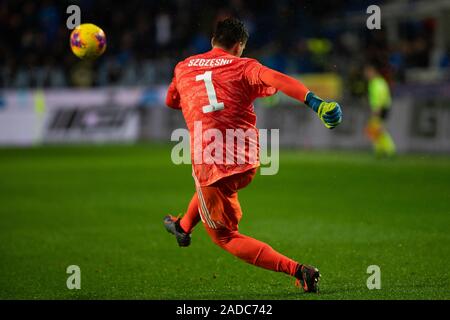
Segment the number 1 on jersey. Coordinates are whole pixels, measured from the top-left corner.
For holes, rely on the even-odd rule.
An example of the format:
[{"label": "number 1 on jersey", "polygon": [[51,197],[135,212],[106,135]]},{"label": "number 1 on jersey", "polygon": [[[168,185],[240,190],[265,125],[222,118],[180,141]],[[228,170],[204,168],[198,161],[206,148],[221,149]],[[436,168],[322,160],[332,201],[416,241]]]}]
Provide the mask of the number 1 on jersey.
[{"label": "number 1 on jersey", "polygon": [[216,111],[224,109],[224,104],[223,102],[219,102],[218,103],[216,94],[212,81],[212,71],[207,71],[203,74],[197,75],[196,77],[196,81],[199,81],[203,80],[205,84],[208,97],[209,101],[209,105],[203,106],[202,111],[203,109],[203,113],[207,113]]}]

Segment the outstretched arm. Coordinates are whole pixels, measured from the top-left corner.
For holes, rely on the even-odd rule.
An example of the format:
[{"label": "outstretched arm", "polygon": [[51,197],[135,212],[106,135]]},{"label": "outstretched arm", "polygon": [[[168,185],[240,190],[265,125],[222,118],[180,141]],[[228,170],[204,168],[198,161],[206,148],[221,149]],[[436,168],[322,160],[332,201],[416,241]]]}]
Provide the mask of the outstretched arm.
[{"label": "outstretched arm", "polygon": [[309,91],[305,85],[299,81],[291,77],[279,72],[269,68],[263,67],[260,73],[260,78],[262,82],[267,85],[275,88],[281,91],[287,95],[303,103],[304,102]]},{"label": "outstretched arm", "polygon": [[180,102],[180,98],[175,82],[175,78],[174,78],[171,83],[168,89],[168,91],[166,97],[166,105],[169,107],[176,109],[181,109]]},{"label": "outstretched arm", "polygon": [[268,86],[274,87],[289,96],[299,101],[304,103],[316,112],[327,128],[332,129],[336,127],[342,120],[342,113],[340,105],[336,102],[325,102],[308,89],[303,83],[291,77],[267,67],[263,67],[259,75],[261,81]]}]

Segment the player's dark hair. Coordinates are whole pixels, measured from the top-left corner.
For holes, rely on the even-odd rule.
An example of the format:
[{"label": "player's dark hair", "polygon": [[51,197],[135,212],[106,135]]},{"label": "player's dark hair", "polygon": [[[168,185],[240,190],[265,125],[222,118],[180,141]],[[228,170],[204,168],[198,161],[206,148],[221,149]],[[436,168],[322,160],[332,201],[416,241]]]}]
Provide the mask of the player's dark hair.
[{"label": "player's dark hair", "polygon": [[243,22],[235,18],[229,18],[218,22],[215,29],[213,36],[214,37],[213,42],[225,48],[225,49],[229,49],[239,42],[246,43],[249,37],[248,31]]}]

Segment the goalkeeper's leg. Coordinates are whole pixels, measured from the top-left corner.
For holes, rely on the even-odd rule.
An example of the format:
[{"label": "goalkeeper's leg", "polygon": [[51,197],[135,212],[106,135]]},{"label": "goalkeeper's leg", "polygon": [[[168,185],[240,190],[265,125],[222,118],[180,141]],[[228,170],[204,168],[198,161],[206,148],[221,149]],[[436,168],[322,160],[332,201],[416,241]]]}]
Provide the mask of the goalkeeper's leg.
[{"label": "goalkeeper's leg", "polygon": [[216,244],[228,252],[250,264],[273,271],[282,272],[297,278],[297,283],[301,285],[306,292],[317,292],[320,274],[318,269],[312,266],[302,265],[295,261],[279,253],[267,244],[253,238],[243,235],[238,232],[238,224],[242,215],[241,208],[238,199],[237,190],[247,186],[252,180],[256,172],[256,168],[251,170],[224,178],[213,184],[208,186],[197,186],[197,193],[199,202],[199,212],[203,223],[209,235]]},{"label": "goalkeeper's leg", "polygon": [[[209,220],[216,225],[213,229],[206,221],[204,224],[207,231],[214,242],[219,246],[230,253],[248,263],[262,268],[278,272],[282,272],[287,274],[296,278],[296,285],[303,288],[304,292],[318,292],[318,287],[320,276],[319,270],[312,266],[301,264],[281,254],[265,243],[245,235],[240,234],[237,230],[237,224],[233,231],[225,227],[216,227],[222,223],[219,221]],[[208,203],[205,200],[204,204]],[[205,205],[205,211],[207,210]]]},{"label": "goalkeeper's leg", "polygon": [[200,221],[200,217],[198,209],[198,198],[196,193],[195,193],[189,204],[188,209],[185,215],[181,218],[175,216],[169,215],[165,216],[163,221],[165,227],[168,232],[174,235],[180,247],[186,247],[190,245],[191,241],[191,233],[196,224]]},{"label": "goalkeeper's leg", "polygon": [[187,210],[184,216],[181,218],[180,223],[181,228],[187,233],[191,233],[196,224],[200,221],[200,217],[198,209],[198,198],[197,193],[195,193],[192,198],[190,202]]},{"label": "goalkeeper's leg", "polygon": [[300,264],[297,262],[275,251],[272,247],[265,243],[245,235],[240,234],[238,231],[231,231],[224,228],[216,229],[212,229],[206,226],[208,233],[213,241],[219,246],[230,253],[248,263],[259,267],[278,272],[282,272],[292,276],[295,276]]},{"label": "goalkeeper's leg", "polygon": [[238,224],[242,214],[237,192],[240,189],[248,185],[252,180],[256,172],[256,168],[246,172],[230,176],[222,179],[210,186],[197,186],[197,192],[199,200],[199,211],[207,231],[214,242],[222,248],[239,258],[249,263],[263,268],[286,273],[290,275],[294,276],[299,266],[297,262],[286,257],[275,251],[267,244],[247,236],[243,235],[238,232]]}]

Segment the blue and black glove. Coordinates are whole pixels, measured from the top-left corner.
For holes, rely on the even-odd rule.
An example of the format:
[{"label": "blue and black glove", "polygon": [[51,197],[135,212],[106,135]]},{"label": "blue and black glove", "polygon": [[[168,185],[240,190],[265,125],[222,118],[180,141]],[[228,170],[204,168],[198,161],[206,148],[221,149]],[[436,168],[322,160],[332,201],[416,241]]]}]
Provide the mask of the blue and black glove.
[{"label": "blue and black glove", "polygon": [[330,129],[334,128],[342,122],[342,111],[340,105],[336,102],[327,102],[318,97],[314,93],[310,92],[306,95],[305,104],[315,111],[326,127]]}]

